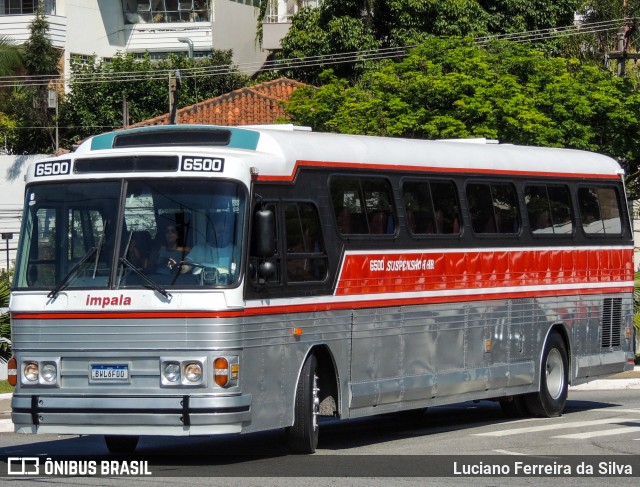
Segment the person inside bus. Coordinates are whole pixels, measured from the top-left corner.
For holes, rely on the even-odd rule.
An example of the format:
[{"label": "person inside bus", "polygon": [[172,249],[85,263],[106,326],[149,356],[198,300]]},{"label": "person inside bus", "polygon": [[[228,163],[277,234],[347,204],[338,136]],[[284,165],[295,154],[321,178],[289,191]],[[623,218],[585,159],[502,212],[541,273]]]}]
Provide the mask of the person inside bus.
[{"label": "person inside bus", "polygon": [[185,257],[189,251],[190,248],[180,245],[181,239],[176,225],[172,223],[165,225],[164,232],[164,244],[160,246],[155,257],[156,268],[156,272],[160,274],[170,274],[174,266],[179,262],[185,260]]},{"label": "person inside bus", "polygon": [[207,241],[194,246],[185,258],[185,262],[192,262],[198,266],[183,265],[181,272],[185,273],[191,271],[195,274],[200,274],[203,269],[214,268],[221,274],[231,275],[235,270],[235,264],[233,261],[233,253],[234,249],[233,242],[234,216],[229,210],[212,213],[208,229]]},{"label": "person inside bus", "polygon": [[147,270],[149,266],[149,258],[151,251],[151,237],[148,231],[134,231],[131,237],[131,240],[129,245],[128,260],[137,268],[143,270]]}]

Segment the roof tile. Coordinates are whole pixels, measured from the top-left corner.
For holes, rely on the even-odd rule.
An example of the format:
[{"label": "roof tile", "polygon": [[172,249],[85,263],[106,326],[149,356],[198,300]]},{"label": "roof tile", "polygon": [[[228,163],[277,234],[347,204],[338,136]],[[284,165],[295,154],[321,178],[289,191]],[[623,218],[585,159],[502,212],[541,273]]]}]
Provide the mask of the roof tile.
[{"label": "roof tile", "polygon": [[[286,78],[281,78],[252,86],[240,88],[231,92],[178,110],[176,120],[182,124],[245,125],[250,124],[272,124],[279,118],[285,116],[284,108],[280,102],[288,100],[294,90],[306,84]],[[157,125],[169,125],[171,115],[167,113],[129,126],[138,127]]]}]

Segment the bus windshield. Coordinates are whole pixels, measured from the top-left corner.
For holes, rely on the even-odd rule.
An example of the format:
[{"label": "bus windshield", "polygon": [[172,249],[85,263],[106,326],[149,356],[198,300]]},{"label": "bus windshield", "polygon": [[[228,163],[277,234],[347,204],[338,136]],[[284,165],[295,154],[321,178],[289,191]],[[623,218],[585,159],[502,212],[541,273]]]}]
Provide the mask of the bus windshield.
[{"label": "bus windshield", "polygon": [[158,179],[154,180],[89,181],[72,185],[56,184],[33,185],[27,189],[24,228],[16,265],[15,288],[50,288],[52,298],[63,288],[113,289],[130,287],[205,286],[229,286],[238,283],[246,194],[241,184],[226,181]]}]

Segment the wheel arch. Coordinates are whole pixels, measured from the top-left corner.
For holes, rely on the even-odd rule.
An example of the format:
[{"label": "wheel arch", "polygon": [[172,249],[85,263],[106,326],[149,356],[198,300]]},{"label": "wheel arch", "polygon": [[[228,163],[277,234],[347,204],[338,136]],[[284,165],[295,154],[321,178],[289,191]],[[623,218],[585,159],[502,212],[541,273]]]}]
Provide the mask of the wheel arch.
[{"label": "wheel arch", "polygon": [[341,417],[342,413],[340,405],[340,394],[338,370],[334,356],[329,347],[325,344],[319,344],[312,347],[308,350],[300,365],[298,377],[301,372],[303,365],[310,355],[315,355],[317,362],[318,385],[320,397],[320,416],[336,416]]},{"label": "wheel arch", "polygon": [[568,374],[569,384],[571,382],[573,364],[572,355],[572,346],[570,334],[565,323],[563,322],[556,322],[548,330],[540,351],[538,365],[542,368],[542,361],[545,348],[550,335],[554,332],[558,333],[564,344],[567,355]]}]

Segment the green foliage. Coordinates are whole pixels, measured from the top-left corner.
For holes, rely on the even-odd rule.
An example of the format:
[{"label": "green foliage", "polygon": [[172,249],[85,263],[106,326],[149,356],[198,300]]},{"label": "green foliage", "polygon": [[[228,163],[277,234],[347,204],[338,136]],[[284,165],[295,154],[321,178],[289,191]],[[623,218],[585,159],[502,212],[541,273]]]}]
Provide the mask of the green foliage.
[{"label": "green foliage", "polygon": [[[7,144],[10,152],[15,154],[52,152],[55,146],[55,123],[54,112],[48,106],[48,89],[57,89],[55,85],[49,86],[46,82],[38,85],[16,87],[2,94],[1,105],[5,114],[13,123],[14,130],[7,130]],[[55,79],[59,75],[58,65],[62,52],[54,48],[48,35],[49,24],[40,9],[30,25],[30,36],[21,52],[21,59],[27,74],[37,80]]]},{"label": "green foliage", "polygon": [[[358,1],[325,0],[317,9],[302,9],[293,19],[291,28],[281,42],[282,50],[278,57],[285,59],[341,53],[380,48],[410,46],[423,41],[434,35],[439,36],[471,37],[551,28],[572,25],[574,13],[582,0],[380,0]],[[298,68],[293,75],[298,79],[314,84],[320,84],[320,73],[331,66],[327,63]],[[333,69],[339,77],[356,79],[365,72],[366,63],[334,65]],[[557,50],[556,42],[550,45],[547,50]]]},{"label": "green foliage", "polygon": [[23,51],[9,36],[0,36],[0,76],[9,76],[14,74],[23,67],[24,63],[23,56],[22,57]]},{"label": "green foliage", "polygon": [[577,148],[607,153],[621,161],[631,173],[637,172],[640,164],[640,142],[637,127],[640,120],[640,100],[631,83],[589,63],[573,59],[551,57],[526,45],[505,43],[497,43],[484,50],[471,40],[431,38],[413,50],[402,61],[382,63],[378,69],[366,72],[352,87],[343,80],[326,72],[321,79],[323,86],[316,90],[297,90],[286,107],[294,122],[321,131],[427,138],[481,137],[494,138],[506,143]]},{"label": "green foliage", "polygon": [[[180,108],[239,88],[247,84],[249,78],[232,69],[228,74],[206,74],[215,67],[232,65],[231,51],[213,51],[211,58],[193,59],[180,55],[172,55],[163,61],[152,61],[148,54],[141,60],[131,53],[118,55],[107,62],[81,64],[73,62],[70,92],[61,106],[61,126],[66,127],[61,133],[62,145],[68,148],[86,137],[114,128],[123,126],[123,102],[126,97],[128,105],[129,122],[133,124],[169,112],[168,74],[180,70],[182,80],[178,103]],[[124,74],[130,75],[123,81],[114,81]]]},{"label": "green foliage", "polygon": [[[6,340],[0,340],[0,356],[6,359],[10,358],[11,354],[11,349],[10,342],[11,338],[10,319],[9,312],[0,314],[0,338],[5,339]],[[10,280],[11,278],[10,273],[4,272],[0,274],[0,308],[7,308],[9,303],[10,291]]]}]

